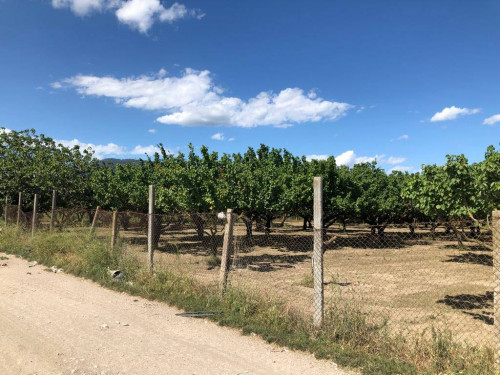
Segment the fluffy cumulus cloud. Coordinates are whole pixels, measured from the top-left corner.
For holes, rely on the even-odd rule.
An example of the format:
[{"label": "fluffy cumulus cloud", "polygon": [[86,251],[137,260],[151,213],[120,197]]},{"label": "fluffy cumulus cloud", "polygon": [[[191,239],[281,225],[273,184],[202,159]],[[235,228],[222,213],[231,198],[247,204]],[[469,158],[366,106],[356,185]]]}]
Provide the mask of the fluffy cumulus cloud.
[{"label": "fluffy cumulus cloud", "polygon": [[189,9],[184,5],[176,2],[167,8],[158,0],[60,0],[52,0],[52,6],[55,8],[67,8],[77,15],[81,16],[85,16],[94,12],[107,11],[114,11],[118,21],[127,25],[145,34],[152,27],[155,22],[165,22],[172,23],[180,19],[191,17],[200,19],[205,15],[196,9]]},{"label": "fluffy cumulus cloud", "polygon": [[166,114],[157,118],[159,123],[187,126],[234,126],[248,128],[267,125],[282,127],[290,126],[294,123],[332,121],[344,116],[352,106],[346,103],[330,101],[317,97],[314,92],[305,92],[299,88],[286,88],[277,93],[263,92],[248,100],[223,95],[223,90],[214,84],[209,71],[198,71],[187,68],[182,75],[175,77],[168,77],[160,75],[121,78],[78,75],[53,84],[59,83],[61,88],[72,87],[80,94],[111,98],[121,105],[146,110],[164,110]]},{"label": "fluffy cumulus cloud", "polygon": [[496,114],[496,115],[491,116],[487,118],[483,121],[483,124],[488,125],[494,125],[496,123],[500,122],[500,114]]},{"label": "fluffy cumulus cloud", "polygon": [[223,133],[219,132],[220,133],[216,133],[211,136],[211,139],[221,141],[225,140],[225,137]]},{"label": "fluffy cumulus cloud", "polygon": [[452,106],[450,107],[445,107],[442,111],[435,113],[432,117],[430,121],[432,122],[436,122],[454,120],[460,116],[476,114],[476,113],[480,112],[480,108],[461,108]]},{"label": "fluffy cumulus cloud", "polygon": [[329,156],[330,155],[323,154],[317,155],[319,154],[310,154],[312,155],[307,155],[306,158],[307,161],[316,160],[327,160]]},{"label": "fluffy cumulus cloud", "polygon": [[152,145],[148,146],[143,146],[139,145],[135,146],[132,150],[128,150],[127,147],[118,145],[113,143],[103,144],[98,144],[88,143],[82,142],[77,139],[71,140],[54,140],[58,144],[62,144],[63,146],[71,148],[78,145],[81,149],[85,149],[94,152],[94,157],[101,159],[107,156],[141,155],[147,154],[151,155],[159,151],[158,147]]}]

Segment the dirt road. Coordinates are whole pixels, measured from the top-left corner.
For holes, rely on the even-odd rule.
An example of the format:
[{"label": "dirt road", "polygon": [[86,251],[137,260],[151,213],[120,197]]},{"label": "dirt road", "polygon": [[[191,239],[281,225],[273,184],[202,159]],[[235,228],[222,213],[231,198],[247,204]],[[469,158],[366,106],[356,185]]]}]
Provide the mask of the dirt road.
[{"label": "dirt road", "polygon": [[242,336],[237,331],[221,327],[204,320],[175,316],[179,311],[165,304],[150,301],[105,289],[92,282],[61,273],[51,273],[44,270],[44,266],[29,267],[26,261],[0,253],[10,259],[0,261],[8,266],[0,266],[0,374],[7,374],[176,374],[232,374],[266,374],[323,374],[342,375],[347,373],[340,370],[331,362],[315,360],[312,356],[304,353],[288,351],[266,343],[257,337]]}]

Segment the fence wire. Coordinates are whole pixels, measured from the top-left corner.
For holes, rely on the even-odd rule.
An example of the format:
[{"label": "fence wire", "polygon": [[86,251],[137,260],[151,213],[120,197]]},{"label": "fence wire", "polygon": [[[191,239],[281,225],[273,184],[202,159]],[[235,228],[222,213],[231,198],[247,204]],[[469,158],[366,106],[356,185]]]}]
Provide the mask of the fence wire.
[{"label": "fence wire", "polygon": [[[495,251],[500,253],[500,226],[489,221],[480,222],[411,223],[374,225],[353,223],[347,225],[335,224],[324,230],[324,276],[325,316],[337,318],[339,310],[344,314],[356,314],[375,324],[384,325],[392,332],[403,333],[406,337],[428,335],[437,330],[448,332],[455,341],[475,346],[493,348],[500,331],[494,324],[494,291],[499,292],[500,266]],[[302,218],[276,214],[269,220],[253,220],[243,215],[235,215],[229,263],[229,286],[255,291],[263,295],[276,296],[295,312],[311,318],[315,307],[311,259],[314,239],[313,231]],[[208,285],[218,283],[227,215],[220,213],[201,213],[185,214],[153,214],[153,241],[155,267],[174,270]],[[86,234],[91,232],[106,242],[112,237],[113,211],[92,209],[56,209],[53,216],[50,211],[37,213],[36,231],[49,231],[52,216],[53,231],[81,231]],[[148,225],[148,213],[117,212],[117,239],[128,253],[137,255],[138,262],[147,263]],[[17,206],[3,207],[4,221],[31,231],[33,212],[18,211]]]}]

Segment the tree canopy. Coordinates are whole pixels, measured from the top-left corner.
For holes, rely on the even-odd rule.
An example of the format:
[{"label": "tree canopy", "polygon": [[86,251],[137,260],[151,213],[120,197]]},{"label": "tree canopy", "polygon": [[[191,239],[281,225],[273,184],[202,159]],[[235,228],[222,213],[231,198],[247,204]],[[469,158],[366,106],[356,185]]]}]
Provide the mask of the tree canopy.
[{"label": "tree canopy", "polygon": [[488,217],[494,209],[500,208],[500,151],[493,146],[488,147],[483,161],[470,164],[464,155],[448,155],[445,165],[423,165],[421,171],[413,173],[395,171],[388,174],[374,162],[357,164],[352,167],[338,166],[333,156],[323,160],[311,160],[294,155],[287,150],[261,145],[258,149],[248,148],[246,152],[220,155],[204,146],[198,151],[190,144],[188,154],[170,154],[159,144],[160,151],[144,160],[132,163],[105,163],[94,158],[92,152],[78,147],[68,148],[33,130],[5,132],[0,132],[0,194],[14,198],[21,191],[27,198],[38,192],[41,202],[48,207],[52,189],[58,190],[58,205],[65,207],[93,207],[99,204],[102,208],[144,212],[147,208],[148,184],[157,185],[157,208],[159,212],[182,212],[191,214],[222,211],[229,207],[250,222],[257,222],[268,228],[273,220],[284,215],[302,216],[305,228],[312,221],[313,176],[322,176],[324,180],[324,206],[326,227],[333,223],[362,222],[374,225],[415,221],[480,220]]}]

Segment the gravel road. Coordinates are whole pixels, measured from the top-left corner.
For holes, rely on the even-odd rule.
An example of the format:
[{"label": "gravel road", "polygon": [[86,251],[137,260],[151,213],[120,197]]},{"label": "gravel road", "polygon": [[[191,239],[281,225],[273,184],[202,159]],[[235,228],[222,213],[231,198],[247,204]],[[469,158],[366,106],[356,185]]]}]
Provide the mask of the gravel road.
[{"label": "gravel road", "polygon": [[310,354],[291,351],[268,344],[257,337],[243,336],[236,330],[220,327],[206,320],[181,317],[174,315],[180,311],[162,303],[154,302],[103,288],[94,283],[62,273],[47,272],[43,266],[28,267],[28,262],[10,255],[0,254],[10,259],[0,261],[0,374],[51,374],[151,374],[194,375],[206,374],[255,375],[316,374],[348,375],[331,362],[315,360]]}]

